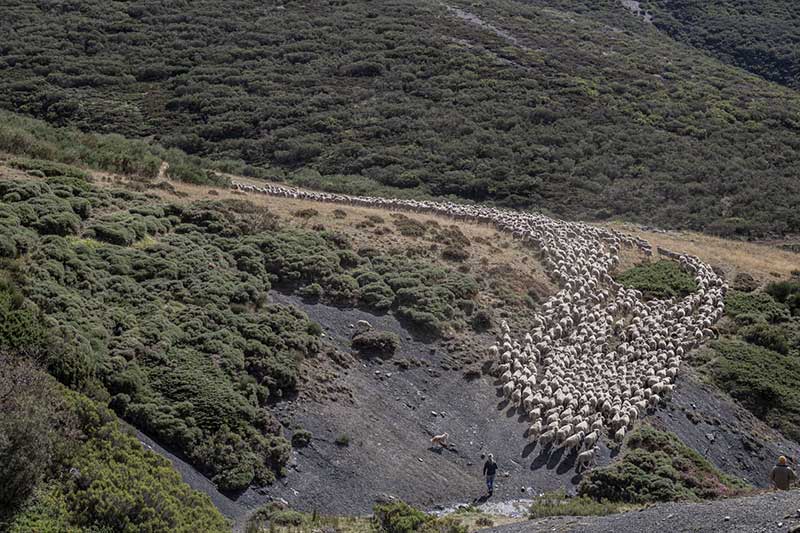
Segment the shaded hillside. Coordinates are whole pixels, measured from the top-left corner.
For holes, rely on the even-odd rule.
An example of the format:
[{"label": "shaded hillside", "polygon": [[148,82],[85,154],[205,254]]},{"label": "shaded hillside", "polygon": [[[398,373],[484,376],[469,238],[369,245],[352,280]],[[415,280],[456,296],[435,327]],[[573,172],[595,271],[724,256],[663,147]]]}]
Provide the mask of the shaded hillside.
[{"label": "shaded hillside", "polygon": [[800,39],[797,34],[800,23],[800,3],[778,0],[728,0],[711,2],[699,0],[644,0],[640,5],[651,14],[654,25],[677,40],[708,51],[725,62],[741,67],[767,79],[796,89],[800,87]]},{"label": "shaded hillside", "polygon": [[534,3],[508,0],[479,4],[456,0],[447,5],[413,0],[335,2],[299,1],[278,5],[246,0],[226,3],[223,14],[218,3],[202,0],[183,5],[146,0],[139,2],[32,3],[15,0],[6,4],[0,28],[7,37],[0,49],[0,106],[86,129],[155,137],[165,145],[221,159],[242,159],[279,177],[298,172],[304,183],[348,190],[372,190],[384,185],[417,195],[449,195],[512,206],[536,206],[563,216],[590,218],[621,217],[738,235],[800,230],[800,186],[793,175],[800,151],[800,96],[679,45],[610,0],[599,2],[550,0]]}]

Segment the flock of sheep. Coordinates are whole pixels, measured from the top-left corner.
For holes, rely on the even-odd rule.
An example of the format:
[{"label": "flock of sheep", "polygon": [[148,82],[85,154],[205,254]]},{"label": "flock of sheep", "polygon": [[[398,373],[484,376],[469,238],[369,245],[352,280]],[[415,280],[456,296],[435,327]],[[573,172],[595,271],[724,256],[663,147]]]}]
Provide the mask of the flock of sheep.
[{"label": "flock of sheep", "polygon": [[644,301],[640,292],[620,286],[609,274],[618,263],[621,246],[638,248],[648,257],[654,252],[645,240],[585,224],[561,221],[539,215],[479,206],[441,202],[363,197],[307,191],[276,185],[256,186],[233,181],[234,190],[292,198],[442,215],[462,220],[493,224],[500,231],[508,232],[539,253],[546,272],[561,289],[545,303],[533,321],[532,330],[514,336],[504,320],[497,343],[488,349],[494,363],[493,372],[509,403],[525,411],[531,422],[527,436],[545,446],[563,447],[576,452],[578,469],[592,463],[598,448],[596,444],[604,432],[619,443],[637,419],[671,393],[683,355],[713,335],[712,325],[722,317],[727,286],[723,279],[696,257],[660,249],[656,252],[677,262],[694,277],[698,290],[682,299]]}]

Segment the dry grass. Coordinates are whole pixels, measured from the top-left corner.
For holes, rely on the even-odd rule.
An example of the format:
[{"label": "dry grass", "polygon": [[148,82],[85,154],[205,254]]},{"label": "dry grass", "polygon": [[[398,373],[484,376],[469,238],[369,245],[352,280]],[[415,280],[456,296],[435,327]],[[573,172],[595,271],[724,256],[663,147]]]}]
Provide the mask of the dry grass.
[{"label": "dry grass", "polygon": [[638,226],[626,223],[611,223],[604,226],[626,233],[638,236],[650,242],[654,247],[658,246],[678,252],[683,252],[695,255],[711,265],[722,269],[727,279],[732,280],[738,272],[745,272],[764,282],[791,277],[791,272],[800,268],[800,255],[763,244],[729,240],[694,232],[682,231],[657,232],[644,230]]},{"label": "dry grass", "polygon": [[[471,272],[488,274],[491,280],[500,281],[510,289],[521,295],[532,289],[538,294],[545,296],[555,292],[555,286],[549,281],[541,264],[532,252],[517,245],[511,237],[497,231],[494,227],[457,221],[441,216],[388,211],[363,207],[324,203],[305,200],[278,198],[257,194],[243,194],[227,189],[214,189],[217,195],[209,195],[210,187],[171,182],[180,197],[158,188],[147,191],[172,202],[189,202],[201,199],[246,199],[254,204],[266,207],[286,224],[309,228],[320,225],[326,229],[347,234],[356,248],[369,246],[382,250],[400,249],[407,250],[416,247],[429,248],[438,244],[429,238],[408,237],[400,234],[393,223],[393,214],[402,214],[423,224],[437,224],[441,227],[455,225],[471,241],[468,249],[470,256],[464,263]],[[355,227],[377,214],[384,221],[371,227]],[[294,214],[305,209],[314,209],[318,214],[309,218],[299,218]],[[439,260],[441,264],[457,268],[460,264]],[[343,211],[347,215],[343,218],[335,218],[334,211]]]}]

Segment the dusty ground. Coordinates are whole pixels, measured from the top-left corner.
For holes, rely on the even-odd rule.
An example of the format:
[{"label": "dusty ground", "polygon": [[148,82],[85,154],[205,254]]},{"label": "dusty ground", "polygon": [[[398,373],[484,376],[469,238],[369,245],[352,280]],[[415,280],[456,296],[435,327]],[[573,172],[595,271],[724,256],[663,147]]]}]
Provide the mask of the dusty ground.
[{"label": "dusty ground", "polygon": [[771,245],[742,241],[729,240],[694,232],[645,229],[638,225],[627,223],[611,223],[604,226],[645,239],[655,247],[659,246],[677,252],[683,252],[695,255],[714,267],[721,268],[727,279],[732,280],[738,272],[746,272],[763,282],[775,281],[777,279],[790,277],[792,271],[800,269],[800,255]]},{"label": "dusty ground", "polygon": [[541,519],[503,526],[487,530],[487,533],[561,533],[565,532],[578,533],[660,533],[664,532],[685,533],[779,533],[794,532],[796,527],[800,526],[800,492],[796,490],[787,492],[770,492],[754,496],[704,503],[675,503],[659,504],[642,510],[603,517],[562,517]]}]

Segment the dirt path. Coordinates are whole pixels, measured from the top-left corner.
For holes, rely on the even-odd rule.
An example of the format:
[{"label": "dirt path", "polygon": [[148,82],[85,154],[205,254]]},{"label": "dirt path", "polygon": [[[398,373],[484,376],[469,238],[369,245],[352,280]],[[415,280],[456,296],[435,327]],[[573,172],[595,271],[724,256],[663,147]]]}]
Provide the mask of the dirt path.
[{"label": "dirt path", "polygon": [[590,532],[595,533],[648,533],[652,532],[697,533],[787,533],[800,526],[800,493],[796,490],[788,492],[772,492],[749,497],[724,500],[706,503],[670,503],[656,505],[642,510],[603,517],[562,517],[534,520],[495,528],[485,531],[493,533]]}]

